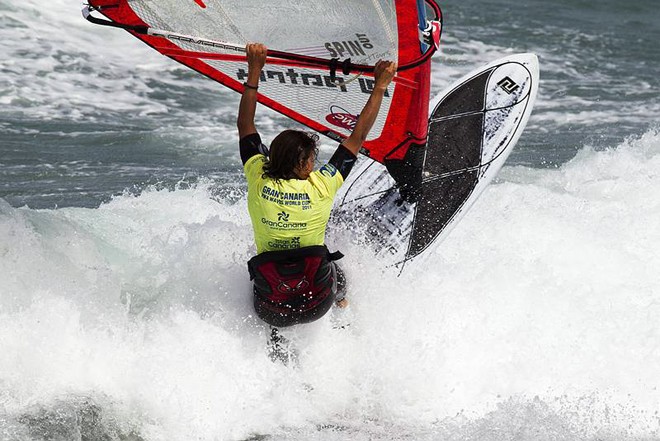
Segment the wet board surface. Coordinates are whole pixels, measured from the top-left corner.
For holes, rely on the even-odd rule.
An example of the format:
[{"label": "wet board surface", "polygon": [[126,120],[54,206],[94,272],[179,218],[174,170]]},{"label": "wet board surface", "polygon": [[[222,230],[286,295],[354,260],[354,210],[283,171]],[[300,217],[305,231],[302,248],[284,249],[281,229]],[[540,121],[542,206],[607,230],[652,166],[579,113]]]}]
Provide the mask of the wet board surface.
[{"label": "wet board surface", "polygon": [[384,164],[362,158],[345,183],[337,200],[331,223],[333,227],[358,233],[384,265],[396,266],[402,269],[439,243],[461,219],[498,172],[516,144],[530,116],[538,90],[539,74],[537,57],[533,54],[518,54],[498,60],[470,73],[449,88],[431,103],[432,110],[429,122],[429,132],[421,166],[416,169],[417,190],[415,200],[405,200]]}]

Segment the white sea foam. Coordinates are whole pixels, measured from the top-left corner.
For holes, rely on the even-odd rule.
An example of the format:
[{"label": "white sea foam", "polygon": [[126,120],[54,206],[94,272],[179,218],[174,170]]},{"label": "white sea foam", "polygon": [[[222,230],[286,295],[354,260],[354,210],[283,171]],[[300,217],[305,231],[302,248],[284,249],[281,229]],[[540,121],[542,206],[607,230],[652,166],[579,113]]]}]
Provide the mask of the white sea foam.
[{"label": "white sea foam", "polygon": [[[300,351],[298,368],[271,363],[264,350],[268,329],[253,317],[245,262],[254,250],[244,196],[209,183],[174,191],[151,189],[136,196],[122,195],[96,209],[33,210],[0,204],[0,439],[26,439],[80,433],[81,416],[96,406],[102,410],[99,422],[116,440],[134,433],[146,440],[199,439],[238,439],[263,432],[277,439],[617,440],[658,437],[658,339],[660,211],[660,134],[653,130],[610,150],[598,151],[586,145],[572,161],[552,171],[509,166],[427,262],[397,278],[375,267],[367,250],[357,249],[337,232],[330,239],[348,255],[342,262],[351,282],[351,309],[286,333]],[[157,134],[196,150],[232,140],[237,96],[165,59],[123,31],[92,26],[81,19],[79,6],[67,0],[0,2],[0,102],[5,113],[27,118],[122,122],[123,115],[157,121]],[[596,88],[622,97],[631,91],[626,80],[584,70],[571,33],[564,47],[524,47],[540,55],[542,83],[530,129],[552,133],[565,124],[650,122],[660,111],[650,83],[639,84],[649,100],[620,101],[576,93],[571,87]],[[478,65],[519,50],[473,39],[448,23],[442,52],[434,59],[433,95]],[[260,108],[258,125],[267,139],[289,122]],[[33,127],[16,128],[3,123],[3,133],[36,134]],[[183,108],[191,95],[216,106],[193,103],[195,112]]]},{"label": "white sea foam", "polygon": [[[191,189],[147,191],[138,196],[123,195],[97,209],[29,210],[0,205],[0,402],[0,433],[17,433],[35,420],[35,406],[55,407],[84,398],[102,407],[126,431],[134,430],[146,439],[234,439],[267,432],[283,439],[397,439],[510,439],[527,432],[525,439],[633,439],[657,434],[659,341],[660,244],[660,133],[650,132],[606,152],[584,147],[573,161],[555,170],[505,167],[501,183],[491,186],[461,223],[427,261],[398,278],[372,265],[369,255],[333,234],[331,242],[348,254],[342,262],[351,282],[349,312],[336,312],[317,323],[286,331],[300,352],[298,367],[286,367],[268,360],[265,349],[267,328],[252,316],[245,260],[253,253],[252,234],[243,196],[218,199],[210,182]],[[349,322],[346,329],[332,328]]]},{"label": "white sea foam", "polygon": [[[9,74],[5,76],[6,86],[1,98],[4,103],[24,112],[28,116],[47,120],[60,118],[87,119],[99,117],[99,112],[130,111],[137,115],[167,113],[168,109],[162,102],[148,97],[154,90],[151,79],[160,75],[163,82],[175,82],[171,72],[180,69],[179,65],[161,56],[123,31],[91,25],[82,18],[80,5],[64,0],[52,0],[46,9],[40,1],[28,0],[3,7],[3,16],[16,25],[0,27],[0,47],[3,55],[0,61],[0,68]],[[194,75],[192,81],[201,89],[211,84]],[[189,87],[191,79],[187,77],[186,82]]]}]

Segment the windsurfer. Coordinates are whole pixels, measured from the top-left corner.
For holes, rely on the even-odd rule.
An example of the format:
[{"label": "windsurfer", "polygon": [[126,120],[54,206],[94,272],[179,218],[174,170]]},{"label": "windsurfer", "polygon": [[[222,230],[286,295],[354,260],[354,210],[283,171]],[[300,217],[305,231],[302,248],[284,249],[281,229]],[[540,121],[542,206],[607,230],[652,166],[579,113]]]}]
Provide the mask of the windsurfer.
[{"label": "windsurfer", "polygon": [[335,195],[353,167],[360,149],[376,119],[385,93],[396,72],[396,63],[389,61],[379,61],[375,67],[375,84],[350,136],[341,143],[329,161],[318,170],[313,171],[318,149],[318,135],[297,130],[285,130],[273,139],[269,149],[263,144],[254,122],[260,76],[267,57],[267,48],[262,44],[252,43],[247,45],[248,73],[239,107],[237,123],[241,158],[248,183],[248,209],[253,225],[257,254],[248,264],[254,284],[254,305],[259,318],[274,326],[286,326],[313,321],[323,316],[335,302],[342,307],[347,305],[341,288],[343,276],[334,261],[341,257],[341,253],[330,253],[325,245],[325,233]]}]

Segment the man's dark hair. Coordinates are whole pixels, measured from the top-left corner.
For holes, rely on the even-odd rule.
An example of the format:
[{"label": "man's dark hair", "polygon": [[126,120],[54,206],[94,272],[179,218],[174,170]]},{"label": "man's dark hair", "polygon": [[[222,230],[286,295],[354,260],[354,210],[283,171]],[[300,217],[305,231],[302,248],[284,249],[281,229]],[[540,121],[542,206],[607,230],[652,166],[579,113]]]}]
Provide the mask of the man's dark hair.
[{"label": "man's dark hair", "polygon": [[264,175],[273,179],[296,179],[298,178],[294,170],[297,166],[303,165],[312,155],[318,154],[318,146],[319,136],[315,134],[302,131],[289,129],[282,132],[273,140],[270,146],[270,152],[268,161],[264,165]]}]

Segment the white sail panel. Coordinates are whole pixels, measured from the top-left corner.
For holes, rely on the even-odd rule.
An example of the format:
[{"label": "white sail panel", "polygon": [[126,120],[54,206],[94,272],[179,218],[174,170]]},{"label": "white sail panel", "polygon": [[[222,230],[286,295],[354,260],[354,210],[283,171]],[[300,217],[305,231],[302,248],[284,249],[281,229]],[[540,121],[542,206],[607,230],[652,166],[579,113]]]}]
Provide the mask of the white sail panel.
[{"label": "white sail panel", "polygon": [[[397,60],[398,41],[396,8],[393,0],[356,0],[349,2],[342,0],[280,0],[276,3],[254,0],[129,0],[128,4],[141,19],[152,27],[192,36],[244,45],[249,42],[262,42],[272,49],[303,55],[328,59],[335,58],[343,59],[350,58],[353,63],[372,64],[379,59]],[[171,40],[182,49],[222,53],[222,49]]]},{"label": "white sail panel", "polygon": [[[338,75],[334,83],[327,70],[273,65],[266,64],[262,73],[259,88],[259,93],[319,124],[328,127],[345,136],[350,134],[359,113],[367,102],[374,85],[374,78],[366,76],[352,77]],[[207,61],[210,66],[241,83],[247,79],[247,64],[235,62]],[[369,135],[369,140],[378,138],[383,130],[396,85],[390,84],[377,119]]]}]

